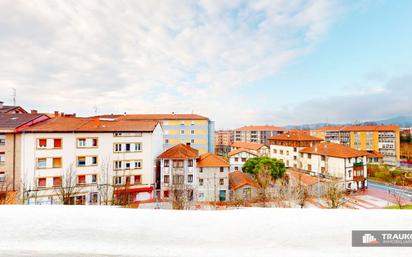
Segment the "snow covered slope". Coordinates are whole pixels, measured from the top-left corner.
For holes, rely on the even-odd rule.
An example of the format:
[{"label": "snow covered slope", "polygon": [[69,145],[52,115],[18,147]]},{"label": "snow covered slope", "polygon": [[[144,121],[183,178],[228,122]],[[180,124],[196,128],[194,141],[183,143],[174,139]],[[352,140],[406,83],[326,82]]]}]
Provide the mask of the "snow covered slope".
[{"label": "snow covered slope", "polygon": [[185,211],[126,209],[112,207],[74,206],[0,206],[0,256],[163,256],[222,256],[229,257],[301,256],[412,256],[412,248],[351,248],[351,230],[356,229],[412,229],[412,212],[391,210],[333,210],[311,209],[248,209],[224,211]]}]

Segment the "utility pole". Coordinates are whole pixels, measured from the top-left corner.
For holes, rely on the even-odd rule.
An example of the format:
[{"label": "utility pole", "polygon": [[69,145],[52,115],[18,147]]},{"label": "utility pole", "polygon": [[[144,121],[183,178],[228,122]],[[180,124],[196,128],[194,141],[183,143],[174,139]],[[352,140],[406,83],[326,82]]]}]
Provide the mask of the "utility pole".
[{"label": "utility pole", "polygon": [[13,91],[12,96],[13,106],[16,106],[16,102],[17,90],[14,88],[12,88],[12,93]]}]

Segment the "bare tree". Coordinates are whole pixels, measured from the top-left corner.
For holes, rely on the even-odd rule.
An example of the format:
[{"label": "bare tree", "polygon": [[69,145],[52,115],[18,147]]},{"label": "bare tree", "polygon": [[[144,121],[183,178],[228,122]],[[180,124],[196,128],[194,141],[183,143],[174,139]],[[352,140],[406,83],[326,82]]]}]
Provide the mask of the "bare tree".
[{"label": "bare tree", "polygon": [[61,181],[61,185],[54,188],[54,190],[56,194],[64,205],[69,205],[73,204],[72,198],[81,192],[81,187],[78,186],[76,173],[73,167],[73,165],[70,165],[70,167],[66,169],[64,173]]},{"label": "bare tree", "polygon": [[4,181],[0,181],[0,205],[9,204],[15,203],[16,197],[16,193],[17,192],[13,191],[12,182],[6,179]]},{"label": "bare tree", "polygon": [[193,200],[194,192],[193,188],[188,185],[184,184],[184,176],[182,175],[173,175],[172,180],[172,184],[170,188],[170,198],[172,202],[172,205],[173,209],[182,210],[186,209],[190,209],[192,203],[194,199]]},{"label": "bare tree", "polygon": [[327,204],[328,209],[329,208],[334,209],[341,207],[345,203],[343,200],[344,192],[342,188],[343,187],[340,187],[338,182],[334,181],[331,181],[327,186],[324,194],[323,197]]},{"label": "bare tree", "polygon": [[297,179],[293,184],[290,189],[291,195],[291,199],[295,200],[300,207],[300,208],[304,208],[305,206],[305,204],[310,197],[310,195],[309,191],[307,187],[302,181],[302,174],[299,174],[298,178]]},{"label": "bare tree", "polygon": [[98,179],[98,187],[97,187],[100,198],[100,204],[105,205],[112,205],[114,202],[114,190],[113,179],[111,174],[109,164],[110,166],[110,161],[103,161],[100,166],[99,174]]},{"label": "bare tree", "polygon": [[272,184],[273,180],[273,178],[268,167],[266,166],[262,166],[259,171],[256,175],[256,180],[259,186],[260,195],[263,203],[263,207],[266,207],[266,203],[270,195],[269,193],[269,189]]}]

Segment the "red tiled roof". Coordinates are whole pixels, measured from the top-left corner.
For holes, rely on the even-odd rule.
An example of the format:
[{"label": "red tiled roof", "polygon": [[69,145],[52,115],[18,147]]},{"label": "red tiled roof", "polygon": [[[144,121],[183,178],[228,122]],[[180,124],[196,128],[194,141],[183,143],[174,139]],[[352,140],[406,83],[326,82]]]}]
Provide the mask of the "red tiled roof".
[{"label": "red tiled roof", "polygon": [[372,125],[368,126],[330,126],[322,127],[315,130],[324,131],[398,131],[400,130],[400,126],[396,125]]},{"label": "red tiled roof", "polygon": [[301,153],[307,153],[319,155],[332,156],[330,157],[346,158],[359,157],[366,156],[366,154],[361,151],[356,150],[352,148],[339,144],[327,142],[322,142],[315,146],[307,148],[300,150]]},{"label": "red tiled roof", "polygon": [[40,118],[44,117],[44,119],[48,119],[49,118],[45,115],[41,114],[36,114],[18,113],[14,114],[6,113],[0,113],[0,129],[3,130],[13,130],[22,127],[22,126]]},{"label": "red tiled roof", "polygon": [[66,117],[65,117],[57,117],[35,125],[24,130],[24,132],[152,132],[155,128],[159,121],[138,121],[118,120],[114,120],[95,118]]},{"label": "red tiled roof", "polygon": [[236,149],[229,152],[228,155],[229,157],[237,154],[242,152],[246,152],[253,155],[257,156],[257,154],[256,153],[251,151],[247,149],[239,148],[241,149]]},{"label": "red tiled roof", "polygon": [[234,147],[246,149],[253,150],[258,150],[264,146],[263,144],[256,143],[240,142],[235,142],[230,146]]},{"label": "red tiled roof", "polygon": [[294,141],[323,141],[322,139],[309,135],[308,132],[304,131],[289,131],[289,132],[282,134],[277,135],[270,138],[268,139],[271,140],[275,140]]},{"label": "red tiled roof", "polygon": [[229,167],[230,165],[227,161],[220,157],[214,154],[208,153],[201,155],[197,160],[197,167]]},{"label": "red tiled roof", "polygon": [[114,114],[116,115],[102,115],[98,117],[107,118],[111,118],[129,120],[208,120],[208,118],[200,115],[194,114],[128,114],[124,115],[118,114],[120,115]]},{"label": "red tiled roof", "polygon": [[190,159],[197,158],[198,156],[198,150],[184,144],[179,144],[170,148],[159,155],[159,158],[166,159]]},{"label": "red tiled roof", "polygon": [[383,158],[383,155],[378,152],[374,150],[369,151],[363,150],[359,152],[363,152],[366,156],[368,158]]},{"label": "red tiled roof", "polygon": [[9,113],[17,109],[21,112],[23,113],[27,113],[26,109],[25,111],[21,106],[10,106],[2,105],[2,107],[0,109],[0,113]]},{"label": "red tiled roof", "polygon": [[310,186],[315,184],[318,182],[318,178],[316,177],[314,177],[304,173],[292,170],[288,170],[287,172],[289,175],[290,176],[296,180],[300,180],[304,185]]},{"label": "red tiled roof", "polygon": [[285,131],[286,129],[281,127],[269,125],[265,125],[267,126],[245,126],[235,129],[237,131]]},{"label": "red tiled roof", "polygon": [[239,171],[235,171],[230,173],[229,174],[229,186],[231,190],[236,190],[246,185],[248,185],[252,187],[257,188],[259,187],[257,183],[247,174]]}]

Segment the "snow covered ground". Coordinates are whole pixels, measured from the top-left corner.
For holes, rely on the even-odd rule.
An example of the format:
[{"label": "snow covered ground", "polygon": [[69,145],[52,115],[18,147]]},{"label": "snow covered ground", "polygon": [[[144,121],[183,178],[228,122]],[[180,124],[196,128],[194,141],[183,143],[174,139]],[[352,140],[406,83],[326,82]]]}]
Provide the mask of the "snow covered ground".
[{"label": "snow covered ground", "polygon": [[111,207],[87,206],[0,206],[0,256],[159,256],[163,257],[174,256],[221,256],[230,257],[301,256],[398,256],[412,256],[412,248],[351,248],[351,231],[355,229],[373,229],[377,230],[392,229],[412,229],[412,212],[395,210],[351,210],[343,209],[337,210],[315,209],[249,209],[218,211],[187,211],[126,209]]}]

